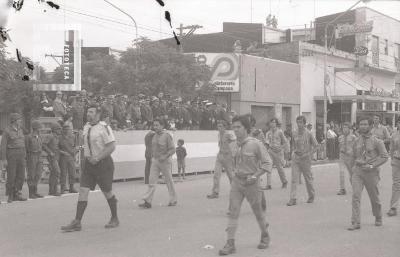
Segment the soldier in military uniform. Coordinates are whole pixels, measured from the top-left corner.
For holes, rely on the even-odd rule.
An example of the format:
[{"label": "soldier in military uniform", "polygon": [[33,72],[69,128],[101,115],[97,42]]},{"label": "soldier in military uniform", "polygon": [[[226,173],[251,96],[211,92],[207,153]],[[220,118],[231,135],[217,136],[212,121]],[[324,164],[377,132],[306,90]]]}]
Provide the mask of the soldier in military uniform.
[{"label": "soldier in military uniform", "polygon": [[[75,176],[75,155],[77,151],[75,144],[75,139],[72,133],[70,126],[65,123],[62,128],[62,134],[59,139],[60,155],[60,175],[61,193],[63,193],[68,190],[70,193],[78,193],[74,188]],[[68,175],[69,191],[67,188],[67,177]]]},{"label": "soldier in military uniform", "polygon": [[219,120],[217,127],[219,132],[218,135],[218,140],[219,152],[218,152],[215,164],[213,180],[213,185],[211,194],[207,195],[207,198],[212,199],[219,198],[220,181],[222,172],[223,169],[225,171],[229,179],[230,184],[231,183],[233,174],[233,163],[234,165],[233,155],[231,147],[231,143],[236,142],[236,137],[232,132],[227,131],[228,123],[223,120]]},{"label": "soldier in military uniform", "polygon": [[37,193],[37,187],[42,175],[43,165],[41,157],[42,153],[43,140],[40,134],[40,130],[42,126],[40,122],[35,119],[32,123],[32,133],[27,136],[25,141],[27,154],[27,175],[28,179],[27,181],[29,189],[29,198],[33,199],[40,198],[44,197]]},{"label": "soldier in military uniform", "polygon": [[[277,127],[279,123],[278,119],[274,118],[269,121],[270,129],[266,135],[266,143],[268,147],[268,152],[273,161],[273,163],[276,167],[282,184],[282,188],[286,188],[288,183],[286,177],[283,167],[284,163],[284,152],[289,152],[289,145],[284,134],[281,129]],[[267,172],[267,190],[271,189],[271,174]]]},{"label": "soldier in military uniform", "polygon": [[249,118],[245,116],[234,117],[232,127],[238,140],[238,150],[235,155],[234,174],[231,187],[230,196],[230,205],[231,203],[227,229],[227,242],[223,249],[219,250],[219,255],[227,255],[236,252],[235,243],[235,236],[238,225],[238,220],[241,206],[245,197],[250,205],[257,220],[261,233],[260,241],[257,247],[259,249],[265,249],[269,247],[270,239],[268,231],[268,223],[266,222],[265,213],[262,209],[261,203],[262,199],[262,191],[260,188],[260,176],[266,172],[270,172],[272,167],[272,162],[263,144],[258,140],[249,136],[251,125]]},{"label": "soldier in military uniform", "polygon": [[60,159],[59,138],[61,134],[62,129],[59,123],[53,123],[51,128],[52,132],[50,135],[46,144],[43,144],[43,150],[47,153],[48,157],[49,167],[50,171],[49,180],[49,195],[60,196],[59,183],[60,174],[60,170],[59,163]]},{"label": "soldier in military uniform", "polygon": [[371,133],[371,131],[373,120],[366,118],[359,119],[359,129],[360,135],[356,140],[353,146],[354,162],[355,164],[353,168],[352,183],[353,192],[352,199],[352,217],[351,219],[352,225],[347,229],[351,231],[360,229],[360,207],[361,197],[364,186],[366,187],[371,203],[373,215],[375,216],[375,226],[382,226],[382,214],[381,205],[379,197],[379,191],[378,184],[380,180],[379,171],[379,167],[385,163],[389,157],[384,145],[383,141],[379,139]]},{"label": "soldier in military uniform", "polygon": [[338,195],[346,195],[345,182],[345,170],[347,170],[349,175],[350,181],[351,184],[352,170],[354,164],[353,151],[353,145],[356,139],[355,135],[351,133],[350,127],[350,123],[346,122],[343,125],[343,134],[339,136],[339,143],[340,157],[339,161],[340,183],[340,189]]},{"label": "soldier in military uniform", "polygon": [[399,133],[400,125],[400,117],[397,121],[397,128],[393,133],[390,142],[390,153],[391,157],[392,175],[392,194],[390,204],[390,208],[387,214],[389,217],[398,215],[397,214],[397,209],[400,198],[400,131]]},{"label": "soldier in military uniform", "polygon": [[303,116],[299,116],[295,119],[299,130],[293,132],[292,141],[293,139],[293,144],[292,169],[290,199],[286,206],[292,206],[297,204],[296,200],[297,186],[301,174],[303,174],[305,181],[308,194],[308,198],[307,203],[313,203],[315,198],[315,192],[313,182],[313,176],[311,170],[311,159],[318,145],[317,141],[310,131],[306,129],[306,118]]},{"label": "soldier in military uniform", "polygon": [[168,206],[177,206],[177,198],[171,172],[172,164],[172,156],[175,152],[175,146],[172,137],[168,132],[164,130],[164,125],[163,121],[159,119],[155,119],[153,125],[154,130],[156,134],[153,136],[152,143],[152,158],[149,181],[148,189],[143,198],[144,202],[138,205],[142,208],[150,208],[152,207],[151,203],[156,189],[157,180],[161,171],[163,175],[169,192],[169,196],[170,200]]},{"label": "soldier in military uniform", "polygon": [[111,155],[116,146],[115,142],[115,138],[112,130],[103,120],[107,114],[102,113],[102,109],[94,104],[88,107],[87,116],[88,123],[85,125],[83,133],[84,141],[84,147],[85,165],[80,178],[80,186],[75,219],[70,224],[61,227],[61,231],[69,232],[80,231],[82,227],[81,222],[84,213],[88,203],[89,190],[94,190],[97,184],[98,184],[108,203],[111,213],[111,219],[105,226],[105,228],[114,228],[119,226],[119,220],[117,214],[117,200],[112,190],[112,186],[114,170],[114,164]]},{"label": "soldier in military uniform", "polygon": [[27,199],[22,196],[21,191],[25,178],[26,158],[25,137],[23,132],[22,123],[22,116],[17,113],[11,113],[10,118],[11,124],[7,127],[3,133],[0,148],[0,160],[2,161],[3,165],[7,167],[7,176],[6,189],[8,196],[8,201],[9,203],[15,200],[20,201],[24,201]]}]

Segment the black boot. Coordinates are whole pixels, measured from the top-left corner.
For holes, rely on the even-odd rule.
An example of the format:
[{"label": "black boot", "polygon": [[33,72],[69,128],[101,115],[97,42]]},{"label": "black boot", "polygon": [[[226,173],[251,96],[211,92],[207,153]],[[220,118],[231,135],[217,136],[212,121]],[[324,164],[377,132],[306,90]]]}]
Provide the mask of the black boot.
[{"label": "black boot", "polygon": [[69,189],[69,193],[78,193],[74,188],[74,184],[70,184]]},{"label": "black boot", "polygon": [[14,195],[12,193],[8,193],[8,198],[7,202],[10,203],[12,203],[14,199]]},{"label": "black boot", "polygon": [[228,239],[226,244],[223,249],[219,250],[219,255],[222,256],[232,254],[236,252],[236,249],[234,243],[234,239]]},{"label": "black boot", "polygon": [[43,198],[43,196],[39,194],[38,194],[37,190],[37,186],[38,185],[34,186],[34,193],[37,199],[38,198]]},{"label": "black boot", "polygon": [[28,187],[29,191],[29,198],[32,199],[36,199],[37,197],[35,194],[35,188],[34,186],[30,186]]},{"label": "black boot", "polygon": [[27,199],[23,197],[21,192],[19,191],[17,191],[14,196],[14,200],[17,201],[26,201]]}]

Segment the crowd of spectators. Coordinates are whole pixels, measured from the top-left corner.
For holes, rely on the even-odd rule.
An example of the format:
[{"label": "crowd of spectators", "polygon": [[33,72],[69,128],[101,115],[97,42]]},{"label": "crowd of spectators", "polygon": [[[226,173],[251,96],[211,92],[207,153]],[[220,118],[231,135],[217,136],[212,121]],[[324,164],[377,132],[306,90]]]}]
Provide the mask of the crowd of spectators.
[{"label": "crowd of spectators", "polygon": [[154,119],[158,118],[164,120],[167,129],[188,130],[215,130],[217,125],[217,120],[223,120],[230,122],[235,113],[227,110],[226,104],[219,104],[211,101],[198,98],[190,100],[184,100],[180,97],[174,98],[167,94],[160,93],[156,96],[150,96],[141,94],[130,96],[120,94],[112,95],[98,95],[82,90],[78,94],[71,96],[58,91],[53,101],[45,92],[35,97],[34,117],[58,117],[64,121],[72,124],[73,129],[80,130],[85,123],[86,113],[86,108],[94,103],[103,109],[105,114],[103,118],[115,130],[145,130],[150,128]]}]

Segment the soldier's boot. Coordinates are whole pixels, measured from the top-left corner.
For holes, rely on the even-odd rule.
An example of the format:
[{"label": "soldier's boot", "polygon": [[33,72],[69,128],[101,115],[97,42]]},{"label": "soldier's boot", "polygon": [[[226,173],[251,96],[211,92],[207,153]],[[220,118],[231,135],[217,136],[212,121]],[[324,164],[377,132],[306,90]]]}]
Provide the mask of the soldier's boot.
[{"label": "soldier's boot", "polygon": [[234,239],[228,239],[226,244],[225,245],[223,249],[219,250],[219,255],[222,256],[232,254],[236,252],[236,249],[234,243]]},{"label": "soldier's boot", "polygon": [[344,189],[340,189],[337,194],[338,195],[346,195],[346,190]]},{"label": "soldier's boot", "polygon": [[105,228],[115,228],[119,226],[119,221],[118,217],[111,217],[110,221],[105,225]]},{"label": "soldier's boot", "polygon": [[270,237],[268,232],[261,235],[261,237],[260,242],[257,247],[259,249],[267,249],[269,247],[270,241]]},{"label": "soldier's boot", "polygon": [[383,217],[379,216],[375,218],[375,226],[382,226],[383,224],[382,218]]},{"label": "soldier's boot", "polygon": [[68,193],[68,190],[66,186],[67,185],[61,185],[60,195],[61,194],[65,194],[63,193],[67,191]]},{"label": "soldier's boot", "polygon": [[38,198],[43,198],[43,196],[38,193],[37,190],[38,190],[37,186],[38,185],[34,186],[34,193],[37,199]]},{"label": "soldier's boot", "polygon": [[293,206],[297,204],[296,201],[296,199],[290,199],[288,203],[287,202],[287,206]]},{"label": "soldier's boot", "polygon": [[390,217],[398,215],[397,214],[397,209],[395,208],[391,208],[388,212],[387,215]]},{"label": "soldier's boot", "polygon": [[361,228],[360,224],[356,223],[352,223],[352,225],[351,226],[347,228],[347,230],[352,231],[361,229]]},{"label": "soldier's boot", "polygon": [[211,194],[207,195],[207,198],[210,199],[215,199],[219,197],[219,194],[214,192]]},{"label": "soldier's boot", "polygon": [[8,198],[7,202],[10,203],[12,203],[14,199],[14,195],[12,193],[8,193]]},{"label": "soldier's boot", "polygon": [[29,191],[29,198],[32,199],[36,199],[37,197],[35,194],[35,190],[34,186],[30,186],[28,187]]},{"label": "soldier's boot", "polygon": [[80,220],[74,219],[71,223],[65,226],[63,226],[62,225],[61,230],[67,232],[82,231],[80,230],[82,229]]},{"label": "soldier's boot", "polygon": [[21,192],[19,191],[17,191],[14,196],[14,200],[17,201],[26,201],[27,199],[23,197]]},{"label": "soldier's boot", "polygon": [[69,193],[77,193],[79,192],[75,190],[74,185],[75,184],[70,184],[69,189]]}]

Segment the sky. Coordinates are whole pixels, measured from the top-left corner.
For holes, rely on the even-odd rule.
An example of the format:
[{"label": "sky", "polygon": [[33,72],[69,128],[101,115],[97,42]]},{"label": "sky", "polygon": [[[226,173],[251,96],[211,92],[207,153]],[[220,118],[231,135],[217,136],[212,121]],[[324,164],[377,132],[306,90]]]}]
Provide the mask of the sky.
[{"label": "sky", "polygon": [[[64,28],[76,27],[80,29],[83,42],[83,46],[106,46],[116,49],[123,50],[132,45],[135,35],[135,29],[129,17],[112,7],[103,0],[53,0],[62,7],[58,10],[49,7],[44,3],[39,4],[37,0],[25,0],[22,10],[17,12],[12,9],[6,12],[1,2],[8,0],[0,0],[0,26],[2,22],[2,16],[7,15],[8,21],[5,25],[13,42],[7,48],[12,56],[16,47],[24,54],[50,71],[59,65],[51,58],[45,58],[45,54],[63,54]],[[222,22],[242,22],[265,23],[266,16],[270,13],[278,18],[278,28],[284,29],[291,28],[303,28],[317,17],[344,11],[358,0],[164,0],[165,6],[161,7],[155,0],[109,0],[129,14],[134,18],[137,24],[139,37],[143,36],[155,41],[172,36],[172,30],[164,17],[164,11],[168,10],[171,14],[173,28],[178,28],[180,23],[184,25],[200,25],[204,27],[197,30],[195,34],[218,32],[222,31]],[[373,0],[367,4],[361,3],[356,7],[366,6],[400,20],[400,0],[391,1]]]}]

